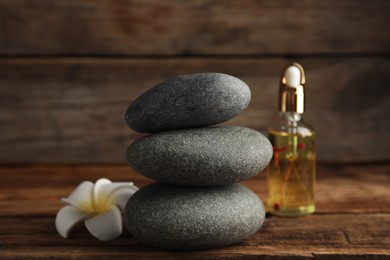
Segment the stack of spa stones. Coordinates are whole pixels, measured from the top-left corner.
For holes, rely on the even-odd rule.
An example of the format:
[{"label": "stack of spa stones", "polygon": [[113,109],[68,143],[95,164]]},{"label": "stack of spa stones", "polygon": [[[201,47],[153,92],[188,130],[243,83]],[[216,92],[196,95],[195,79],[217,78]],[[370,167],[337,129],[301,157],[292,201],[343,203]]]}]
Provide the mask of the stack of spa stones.
[{"label": "stack of spa stones", "polygon": [[251,93],[247,85],[239,79],[229,75],[217,73],[202,73],[175,77],[161,83],[143,94],[131,104],[126,113],[127,124],[135,131],[152,134],[141,137],[129,146],[127,153],[128,164],[139,173],[158,181],[137,191],[128,201],[124,216],[127,228],[134,237],[147,244],[162,248],[187,250],[209,248],[232,244],[241,241],[259,230],[264,220],[265,214],[262,202],[254,192],[237,183],[256,175],[267,166],[272,156],[272,148],[268,139],[255,130],[238,126],[212,126],[226,121],[240,114],[249,104]]}]

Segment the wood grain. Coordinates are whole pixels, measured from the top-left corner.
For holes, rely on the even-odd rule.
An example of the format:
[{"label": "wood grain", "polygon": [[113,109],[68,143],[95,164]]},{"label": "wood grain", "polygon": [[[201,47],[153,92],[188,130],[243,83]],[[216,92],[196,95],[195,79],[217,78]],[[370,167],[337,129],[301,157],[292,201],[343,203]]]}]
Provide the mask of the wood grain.
[{"label": "wood grain", "polygon": [[[280,69],[292,60],[273,58],[221,58],[111,59],[70,58],[52,59],[30,59],[2,58],[0,64],[0,163],[19,163],[40,162],[53,163],[124,162],[126,149],[129,143],[140,136],[128,128],[124,121],[124,113],[130,103],[143,92],[167,78],[181,74],[213,71],[226,73],[239,77],[250,86],[252,93],[252,100],[248,108],[240,115],[227,123],[231,125],[242,125],[264,132],[276,113]],[[302,58],[294,60],[299,62],[306,68],[307,84],[307,111],[304,117],[318,130],[318,160],[324,162],[361,162],[384,161],[390,159],[390,121],[387,116],[390,109],[390,58]]]},{"label": "wood grain", "polygon": [[0,218],[0,242],[3,248],[0,252],[0,256],[5,257],[39,256],[54,257],[69,256],[78,257],[111,257],[115,256],[124,257],[175,257],[179,258],[186,257],[206,257],[210,258],[221,257],[267,256],[311,256],[324,254],[329,257],[337,254],[350,255],[390,255],[389,244],[390,246],[389,232],[390,226],[389,215],[379,214],[370,215],[366,214],[357,215],[341,214],[339,215],[314,215],[299,219],[270,217],[266,219],[260,231],[253,236],[235,245],[221,248],[194,252],[163,251],[149,247],[137,241],[126,232],[120,238],[109,243],[100,242],[91,236],[86,229],[81,226],[74,230],[69,239],[63,239],[56,232],[53,218],[23,219]]},{"label": "wood grain", "polygon": [[0,0],[0,55],[189,55],[246,55],[323,54],[390,53],[390,36],[387,32],[390,21],[390,3],[385,0],[368,1],[358,0],[281,1],[253,0],[236,1],[232,0],[220,1],[202,0],[198,1],[118,0],[98,0],[92,1],[64,0],[60,1],[42,0]]},{"label": "wood grain", "polygon": [[[75,228],[68,239],[61,238],[56,232],[54,222],[56,212],[61,208],[58,198],[67,196],[77,184],[84,180],[95,180],[101,177],[107,177],[115,181],[131,180],[141,187],[151,182],[123,165],[89,166],[46,166],[0,167],[0,175],[2,179],[0,183],[0,259],[6,259],[26,257],[31,258],[74,258],[88,259],[92,257],[97,259],[118,258],[154,258],[173,259],[184,258],[197,259],[202,258],[235,259],[259,257],[265,258],[280,257],[296,258],[303,257],[316,257],[322,259],[369,258],[382,259],[390,256],[390,192],[387,188],[390,176],[390,163],[380,165],[352,165],[348,166],[332,165],[320,165],[318,172],[317,198],[318,210],[315,214],[300,218],[283,218],[271,216],[267,217],[260,231],[253,236],[235,245],[209,250],[184,252],[161,250],[150,247],[136,240],[125,230],[123,235],[118,239],[104,243],[93,238],[82,225]],[[243,183],[252,189],[263,198],[266,192],[264,176],[259,176]]]}]

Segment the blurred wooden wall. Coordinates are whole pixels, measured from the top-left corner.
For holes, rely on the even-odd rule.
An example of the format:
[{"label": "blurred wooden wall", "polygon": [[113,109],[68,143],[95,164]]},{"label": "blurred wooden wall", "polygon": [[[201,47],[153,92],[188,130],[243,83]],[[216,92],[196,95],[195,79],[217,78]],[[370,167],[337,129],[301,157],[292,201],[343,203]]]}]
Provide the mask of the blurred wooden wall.
[{"label": "blurred wooden wall", "polygon": [[127,145],[139,135],[127,128],[124,119],[125,108],[141,93],[167,78],[180,74],[203,72],[222,72],[239,77],[249,85],[252,91],[252,100],[246,111],[226,124],[251,127],[263,132],[276,113],[278,85],[281,69],[291,61],[298,61],[307,71],[307,112],[305,117],[318,131],[318,159],[323,162],[349,163],[390,160],[390,0],[318,0],[282,1],[266,0],[177,1],[139,0],[0,0],[0,164],[29,163],[108,163],[125,162],[124,156]]}]

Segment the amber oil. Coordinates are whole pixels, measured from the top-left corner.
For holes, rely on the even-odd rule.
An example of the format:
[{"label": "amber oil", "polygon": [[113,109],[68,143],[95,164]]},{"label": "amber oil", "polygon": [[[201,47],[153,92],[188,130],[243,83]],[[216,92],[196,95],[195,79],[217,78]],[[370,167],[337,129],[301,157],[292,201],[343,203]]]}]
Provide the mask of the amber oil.
[{"label": "amber oil", "polygon": [[315,139],[315,132],[309,128],[301,127],[292,132],[288,133],[279,131],[269,130],[268,135],[273,147],[274,152],[273,157],[267,169],[268,197],[267,208],[270,213],[282,216],[299,216],[309,214],[315,212],[315,194],[316,162]]}]

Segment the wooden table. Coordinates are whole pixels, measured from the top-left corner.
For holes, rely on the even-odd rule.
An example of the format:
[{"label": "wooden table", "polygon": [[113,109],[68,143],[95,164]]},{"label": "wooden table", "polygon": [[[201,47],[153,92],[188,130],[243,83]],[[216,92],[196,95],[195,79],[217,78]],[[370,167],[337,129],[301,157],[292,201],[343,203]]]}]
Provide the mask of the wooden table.
[{"label": "wooden table", "polygon": [[[55,214],[62,206],[59,201],[61,197],[66,197],[82,180],[95,180],[102,177],[107,177],[114,181],[132,180],[139,188],[151,182],[151,181],[135,173],[124,165],[82,166],[49,166],[45,165],[23,166],[0,166],[0,259],[21,257],[36,258],[54,257],[65,258],[164,258],[232,258],[285,256],[329,258],[359,257],[366,258],[370,256],[377,258],[390,258],[390,164],[373,164],[343,166],[331,165],[318,165],[318,179],[316,192],[318,210],[314,215],[298,218],[283,218],[271,216],[267,217],[261,230],[247,240],[235,245],[210,250],[185,252],[159,250],[138,242],[126,231],[119,239],[109,242],[101,242],[92,237],[83,226],[74,229],[69,239],[63,239],[57,234],[54,224]],[[243,183],[266,200],[265,174],[261,175]]]}]

